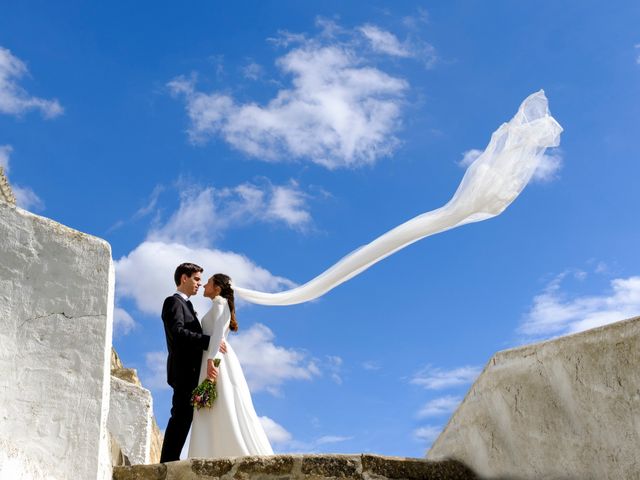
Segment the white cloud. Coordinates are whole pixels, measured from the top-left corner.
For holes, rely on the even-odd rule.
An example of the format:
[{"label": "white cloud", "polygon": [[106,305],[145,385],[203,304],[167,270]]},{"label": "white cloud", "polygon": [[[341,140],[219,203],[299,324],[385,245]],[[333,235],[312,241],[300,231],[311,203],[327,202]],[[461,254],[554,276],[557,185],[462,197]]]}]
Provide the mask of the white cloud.
[{"label": "white cloud", "polygon": [[375,25],[367,24],[359,28],[360,32],[369,40],[372,48],[376,51],[394,56],[407,57],[411,56],[411,52],[400,42],[396,36],[389,32],[381,29]]},{"label": "white cloud", "polygon": [[0,113],[15,115],[20,115],[31,110],[40,110],[41,114],[46,118],[53,118],[63,113],[63,109],[57,100],[47,100],[32,96],[23,89],[17,82],[21,78],[28,74],[28,70],[24,62],[17,58],[6,48],[0,47]]},{"label": "white cloud", "polygon": [[301,441],[294,439],[293,435],[282,426],[267,416],[258,417],[267,436],[274,447],[277,454],[279,450],[286,449],[289,453],[296,451],[308,453],[316,451],[317,447],[324,445],[334,444],[350,440],[354,437],[350,436],[326,435],[318,438],[309,442]]},{"label": "white cloud", "polygon": [[[549,153],[543,155],[532,177],[532,182],[546,183],[550,182],[558,178],[558,173],[562,166],[563,162],[563,157],[560,148],[549,150]],[[463,158],[457,162],[460,167],[466,168],[474,162],[483,152],[482,150],[475,149],[471,149],[463,152]]]},{"label": "white cloud", "polygon": [[413,434],[416,439],[426,442],[430,445],[439,435],[443,429],[440,427],[428,425],[419,428],[414,431]]},{"label": "white cloud", "polygon": [[341,369],[343,361],[341,357],[337,356],[327,355],[324,364],[325,368],[330,374],[331,379],[337,384],[341,385],[343,382],[341,375]]},{"label": "white cloud", "polygon": [[457,408],[461,401],[461,397],[448,395],[443,397],[437,398],[426,403],[417,414],[418,418],[435,417],[451,413]]},{"label": "white cloud", "polygon": [[322,445],[329,444],[338,443],[346,441],[353,439],[353,437],[351,436],[326,435],[316,439],[314,443],[317,445]]},{"label": "white cloud", "polygon": [[146,205],[137,210],[133,217],[134,220],[139,219],[146,216],[155,211],[160,194],[165,190],[165,187],[161,185],[157,185],[153,190]]},{"label": "white cloud", "polygon": [[41,199],[31,188],[13,184],[11,187],[16,199],[16,204],[23,209],[36,212],[44,210],[45,206],[44,202]]},{"label": "white cloud", "polygon": [[436,63],[437,59],[436,49],[430,44],[416,38],[411,39],[409,38],[402,42],[393,34],[374,25],[367,24],[359,28],[360,33],[368,40],[372,49],[377,52],[397,57],[406,58],[413,58],[422,61],[427,68],[431,67]]},{"label": "white cloud", "polygon": [[290,432],[270,418],[266,416],[260,416],[260,421],[270,442],[277,445],[286,444],[292,441],[293,438]]},{"label": "white cloud", "polygon": [[483,152],[482,150],[474,149],[463,152],[463,157],[458,163],[459,166],[466,168],[474,162]]},{"label": "white cloud", "polygon": [[413,15],[404,17],[403,22],[407,27],[413,29],[417,29],[424,25],[429,23],[429,14],[427,10],[423,8],[419,7]]},{"label": "white cloud", "polygon": [[561,282],[567,276],[565,272],[556,277],[545,289],[542,293],[535,297],[530,311],[526,314],[518,331],[526,336],[537,337],[545,337],[562,335],[578,332],[635,316],[640,315],[640,276],[633,276],[626,278],[611,279],[609,292],[598,295],[575,296],[572,298],[561,290]]},{"label": "white cloud", "polygon": [[352,167],[375,163],[379,158],[391,154],[399,143],[393,133],[400,127],[400,108],[408,85],[405,80],[391,76],[371,66],[350,47],[342,43],[323,44],[316,40],[308,40],[290,35],[279,43],[286,46],[295,41],[300,44],[278,59],[277,64],[285,75],[292,75],[292,86],[278,91],[276,96],[263,106],[254,102],[238,103],[229,95],[220,92],[204,93],[196,90],[195,80],[179,77],[168,83],[171,93],[184,97],[190,122],[189,133],[193,142],[203,142],[218,134],[233,147],[251,156],[267,161],[306,159],[329,168]]},{"label": "white cloud", "polygon": [[303,227],[307,225],[311,222],[311,216],[306,207],[306,195],[301,191],[297,187],[295,183],[290,186],[277,186],[273,188],[272,195],[265,212],[266,218],[271,218],[275,220],[282,220],[291,227]]},{"label": "white cloud", "polygon": [[561,152],[558,148],[543,155],[538,166],[533,174],[532,181],[535,181],[543,183],[547,183],[558,178],[558,173],[562,166],[563,162],[563,157]]},{"label": "white cloud", "polygon": [[242,68],[242,72],[245,77],[251,80],[258,80],[263,74],[263,70],[262,66],[254,62],[250,62]]},{"label": "white cloud", "polygon": [[419,372],[411,379],[411,383],[424,387],[425,389],[436,390],[468,384],[473,382],[481,372],[482,368],[478,366],[465,366],[448,370],[427,366]]},{"label": "white cloud", "polygon": [[218,215],[214,207],[213,188],[202,189],[192,188],[182,191],[180,204],[178,209],[165,224],[151,230],[148,236],[149,241],[173,242],[177,243],[202,246],[210,244],[218,235],[218,222],[224,222],[225,218]]},{"label": "white cloud", "polygon": [[153,390],[166,390],[170,388],[167,382],[166,363],[167,365],[167,354],[163,351],[146,352],[145,359],[145,370],[142,374],[141,382],[145,388]]},{"label": "white cloud", "polygon": [[[116,283],[116,292],[119,298],[131,298],[140,312],[159,316],[164,298],[176,291],[173,276],[176,266],[187,261],[193,262],[203,267],[205,276],[218,272],[224,272],[231,276],[236,283],[245,287],[267,291],[275,291],[293,286],[292,282],[284,278],[275,276],[263,268],[258,266],[245,256],[241,254],[205,247],[189,247],[179,243],[168,243],[160,241],[145,241],[132,251],[115,262],[117,276]],[[210,302],[202,296],[193,297],[194,308],[202,314],[210,308]]]},{"label": "white cloud", "polygon": [[136,328],[137,324],[135,321],[127,311],[119,307],[115,307],[114,312],[114,323],[113,327],[115,335],[127,335]]},{"label": "white cloud", "polygon": [[372,371],[376,371],[381,369],[381,366],[379,362],[375,361],[366,361],[362,363],[362,367],[366,370]]},{"label": "white cloud", "polygon": [[[179,208],[164,225],[157,226],[149,232],[148,240],[180,243],[192,245],[209,245],[230,227],[256,222],[283,223],[291,228],[303,230],[311,224],[312,218],[307,205],[308,195],[293,181],[286,185],[274,185],[265,180],[262,185],[246,183],[230,188],[216,189],[212,187],[201,189],[194,187],[182,190]],[[154,204],[157,199],[151,198]]]},{"label": "white cloud", "polygon": [[292,44],[298,44],[306,42],[308,40],[304,34],[293,33],[286,30],[279,30],[276,37],[270,37],[266,40],[276,46],[281,47],[288,48]]},{"label": "white cloud", "polygon": [[273,341],[275,336],[269,328],[261,324],[255,324],[248,329],[242,329],[242,324],[238,335],[229,338],[229,342],[241,361],[244,373],[252,392],[265,390],[274,395],[280,395],[280,388],[283,383],[289,380],[310,380],[321,374],[315,362],[307,357],[305,353],[275,345]]}]

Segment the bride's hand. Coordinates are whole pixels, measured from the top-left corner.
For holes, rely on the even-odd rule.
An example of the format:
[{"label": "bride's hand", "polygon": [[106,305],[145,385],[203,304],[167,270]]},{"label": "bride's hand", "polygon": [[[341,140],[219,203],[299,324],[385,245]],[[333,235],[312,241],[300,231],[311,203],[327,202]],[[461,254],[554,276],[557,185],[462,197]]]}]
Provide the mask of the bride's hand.
[{"label": "bride's hand", "polygon": [[214,360],[212,359],[208,359],[207,364],[207,378],[212,381],[216,381],[218,374],[218,370],[214,365]]},{"label": "bride's hand", "polygon": [[219,351],[224,354],[228,353],[227,352],[227,349],[226,342],[223,340],[222,340],[219,347]]}]

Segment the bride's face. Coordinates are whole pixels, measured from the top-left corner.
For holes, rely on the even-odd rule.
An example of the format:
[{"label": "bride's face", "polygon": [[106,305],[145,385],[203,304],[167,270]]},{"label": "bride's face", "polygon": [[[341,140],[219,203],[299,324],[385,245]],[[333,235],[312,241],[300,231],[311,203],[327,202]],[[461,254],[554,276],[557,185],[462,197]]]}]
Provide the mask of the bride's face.
[{"label": "bride's face", "polygon": [[212,276],[208,281],[204,287],[203,297],[204,296],[210,298],[214,298],[221,293],[221,288],[214,283],[213,278]]}]

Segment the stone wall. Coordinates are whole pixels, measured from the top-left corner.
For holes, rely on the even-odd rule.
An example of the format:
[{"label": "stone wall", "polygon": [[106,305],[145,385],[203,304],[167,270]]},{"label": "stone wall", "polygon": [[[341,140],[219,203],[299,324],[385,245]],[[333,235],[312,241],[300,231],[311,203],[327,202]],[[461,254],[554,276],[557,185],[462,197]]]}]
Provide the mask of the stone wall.
[{"label": "stone wall", "polygon": [[428,453],[428,459],[452,458],[462,461],[479,474],[488,478],[529,479],[533,480],[552,479],[640,479],[640,321],[639,317],[566,337],[501,352],[492,358]]},{"label": "stone wall", "polygon": [[217,459],[194,459],[163,464],[114,468],[113,480],[286,480],[449,480],[477,480],[476,474],[457,461],[431,461],[422,459],[368,455],[304,454],[306,455],[288,455],[232,457]]},{"label": "stone wall", "polygon": [[[0,321],[0,471],[5,478],[104,480],[111,477],[110,445],[106,427],[109,401],[110,357],[113,311],[114,274],[109,245],[104,241],[84,234],[0,201]],[[9,468],[16,475],[9,478],[4,474]]]}]

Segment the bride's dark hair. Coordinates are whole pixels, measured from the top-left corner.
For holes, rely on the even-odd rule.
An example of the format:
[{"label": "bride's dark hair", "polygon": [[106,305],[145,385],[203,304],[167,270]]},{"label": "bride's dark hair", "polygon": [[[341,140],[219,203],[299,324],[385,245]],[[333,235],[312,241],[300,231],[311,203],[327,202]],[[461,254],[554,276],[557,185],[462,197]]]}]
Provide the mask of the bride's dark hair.
[{"label": "bride's dark hair", "polygon": [[235,332],[239,331],[238,330],[238,323],[236,319],[235,311],[234,296],[234,292],[231,286],[231,280],[229,276],[225,274],[221,273],[213,274],[213,280],[214,284],[220,287],[221,291],[220,296],[226,299],[230,309],[231,318],[230,325],[230,329]]}]

